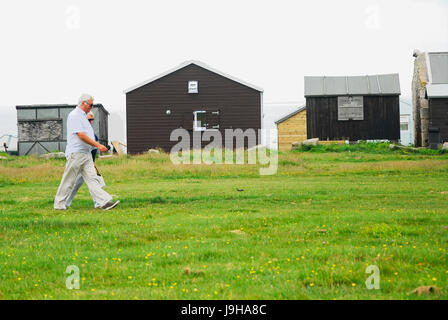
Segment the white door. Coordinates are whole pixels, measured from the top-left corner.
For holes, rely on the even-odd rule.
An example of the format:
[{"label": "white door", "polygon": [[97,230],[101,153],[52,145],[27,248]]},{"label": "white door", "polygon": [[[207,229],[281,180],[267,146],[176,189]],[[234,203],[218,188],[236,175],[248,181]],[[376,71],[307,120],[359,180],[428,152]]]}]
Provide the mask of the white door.
[{"label": "white door", "polygon": [[410,115],[401,115],[400,118],[400,143],[403,145],[407,146],[412,144],[410,132],[411,128],[410,127]]}]

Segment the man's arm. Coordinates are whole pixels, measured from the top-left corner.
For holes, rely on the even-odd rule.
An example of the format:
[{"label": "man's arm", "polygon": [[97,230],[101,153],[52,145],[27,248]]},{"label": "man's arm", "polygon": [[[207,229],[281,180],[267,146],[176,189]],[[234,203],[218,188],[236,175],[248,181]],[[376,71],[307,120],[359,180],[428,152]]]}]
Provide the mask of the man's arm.
[{"label": "man's arm", "polygon": [[105,152],[107,151],[107,147],[104,146],[88,137],[88,135],[83,132],[78,132],[77,134],[80,139],[87,144],[88,144],[99,149],[101,152]]}]

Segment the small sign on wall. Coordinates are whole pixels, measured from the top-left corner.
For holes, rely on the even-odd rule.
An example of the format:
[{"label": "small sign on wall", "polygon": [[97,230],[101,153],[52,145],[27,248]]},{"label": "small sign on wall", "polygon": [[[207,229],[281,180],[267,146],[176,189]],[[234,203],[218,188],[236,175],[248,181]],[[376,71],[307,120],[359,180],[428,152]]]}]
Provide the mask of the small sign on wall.
[{"label": "small sign on wall", "polygon": [[189,81],[188,84],[188,93],[193,94],[197,94],[198,92],[198,81]]},{"label": "small sign on wall", "polygon": [[364,120],[363,103],[363,96],[342,96],[338,98],[338,120],[342,121],[353,120]]}]

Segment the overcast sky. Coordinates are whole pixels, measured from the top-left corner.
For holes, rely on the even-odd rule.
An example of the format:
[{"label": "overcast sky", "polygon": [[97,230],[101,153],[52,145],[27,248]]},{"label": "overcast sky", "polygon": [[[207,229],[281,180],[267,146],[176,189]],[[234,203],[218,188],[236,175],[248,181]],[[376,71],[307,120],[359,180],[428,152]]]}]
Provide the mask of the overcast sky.
[{"label": "overcast sky", "polygon": [[0,136],[5,133],[17,133],[14,105],[54,103],[75,103],[82,92],[90,93],[111,112],[125,117],[125,97],[123,90],[176,66],[187,59],[200,60],[217,69],[264,88],[264,102],[303,101],[303,76],[308,75],[358,75],[399,72],[403,97],[409,96],[413,69],[412,51],[416,48],[425,51],[448,51],[448,0],[341,0],[286,1],[242,0],[116,1],[82,0],[1,0],[0,5]]}]

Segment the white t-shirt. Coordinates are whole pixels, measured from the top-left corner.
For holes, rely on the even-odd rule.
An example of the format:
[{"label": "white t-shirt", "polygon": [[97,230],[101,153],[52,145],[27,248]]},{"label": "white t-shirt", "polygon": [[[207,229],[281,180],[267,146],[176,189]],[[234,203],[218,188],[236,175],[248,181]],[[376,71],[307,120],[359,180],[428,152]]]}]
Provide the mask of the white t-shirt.
[{"label": "white t-shirt", "polygon": [[77,107],[69,113],[67,120],[67,143],[65,153],[66,157],[73,153],[79,152],[80,153],[89,153],[95,148],[89,145],[84,142],[78,137],[77,133],[84,132],[91,139],[95,141],[94,131],[92,127],[87,118],[87,114],[83,110]]}]

